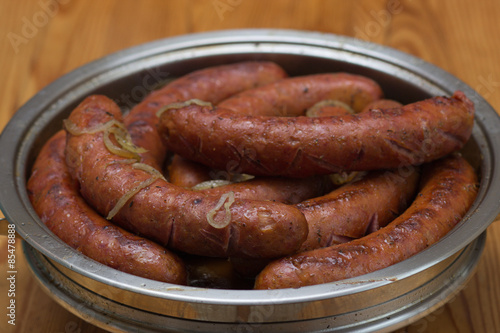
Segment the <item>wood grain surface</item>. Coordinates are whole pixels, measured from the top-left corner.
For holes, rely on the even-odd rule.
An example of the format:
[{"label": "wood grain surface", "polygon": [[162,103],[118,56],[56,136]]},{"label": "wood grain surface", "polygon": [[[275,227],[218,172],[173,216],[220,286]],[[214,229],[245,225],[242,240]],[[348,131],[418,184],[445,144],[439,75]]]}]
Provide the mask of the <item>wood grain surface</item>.
[{"label": "wood grain surface", "polygon": [[[107,0],[93,1],[71,0],[26,0],[20,1],[0,0],[0,76],[2,81],[0,95],[0,132],[19,108],[31,97],[52,81],[82,65],[121,49],[162,38],[197,32],[242,28],[284,28],[326,32],[356,37],[385,45],[417,56],[446,70],[476,89],[495,109],[500,110],[500,19],[500,2],[496,0],[473,1],[461,0],[353,0],[316,0],[302,1],[274,0],[194,0],[178,1],[156,0]],[[488,228],[488,237],[485,250],[476,273],[464,289],[442,308],[397,332],[436,332],[457,333],[480,332],[500,332],[500,224],[495,222]],[[33,278],[20,253],[20,240],[17,241],[16,326],[9,325],[7,321],[8,292],[7,237],[0,237],[0,332],[105,332],[70,313],[45,293]]]}]

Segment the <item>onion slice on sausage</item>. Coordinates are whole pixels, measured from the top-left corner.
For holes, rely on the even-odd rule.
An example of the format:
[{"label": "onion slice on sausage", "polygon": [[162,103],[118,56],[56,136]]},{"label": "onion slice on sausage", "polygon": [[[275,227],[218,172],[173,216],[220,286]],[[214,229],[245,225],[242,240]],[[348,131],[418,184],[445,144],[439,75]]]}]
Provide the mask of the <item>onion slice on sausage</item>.
[{"label": "onion slice on sausage", "polygon": [[106,218],[107,220],[111,220],[120,210],[126,203],[132,197],[141,190],[149,186],[159,178],[156,177],[152,177],[142,182],[132,189],[123,195],[117,202],[113,208],[109,212]]},{"label": "onion slice on sausage", "polygon": [[[207,213],[207,220],[210,225],[215,228],[219,229],[223,228],[227,226],[231,220],[231,213],[229,208],[234,201],[234,192],[230,191],[230,192],[225,193],[221,196],[219,201],[215,207]],[[217,221],[213,218],[217,212],[222,206],[224,204],[225,214],[225,218],[221,221]],[[225,202],[227,198],[229,201]]]},{"label": "onion slice on sausage", "polygon": [[193,104],[201,106],[206,106],[213,107],[212,103],[208,102],[198,99],[191,99],[184,102],[175,102],[167,105],[159,109],[156,113],[157,117],[159,117],[166,111],[170,109],[177,109],[185,107]]}]

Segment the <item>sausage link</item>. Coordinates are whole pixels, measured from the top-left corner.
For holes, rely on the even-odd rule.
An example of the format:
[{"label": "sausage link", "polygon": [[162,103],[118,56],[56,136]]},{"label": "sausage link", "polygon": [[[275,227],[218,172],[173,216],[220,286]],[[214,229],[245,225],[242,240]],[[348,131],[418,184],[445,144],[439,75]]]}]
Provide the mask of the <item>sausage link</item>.
[{"label": "sausage link", "polygon": [[[234,192],[235,198],[257,200],[269,200],[289,204],[296,204],[307,199],[319,196],[333,189],[333,183],[326,177],[322,176],[314,176],[301,179],[277,177],[258,177],[243,181],[238,181],[232,182],[228,179],[221,179],[230,181],[224,185],[198,190],[207,195],[216,196],[220,196],[228,192]],[[208,182],[213,181],[210,169],[198,163],[187,160],[175,154],[172,162],[168,167],[170,179],[170,183],[186,188],[191,188],[204,182]],[[228,173],[223,173],[228,178]]]},{"label": "sausage link", "polygon": [[301,252],[322,247],[326,247],[345,240],[356,239],[364,236],[367,232],[371,232],[370,228],[376,230],[386,225],[404,211],[412,200],[417,189],[419,175],[417,169],[413,167],[409,169],[378,171],[372,172],[360,180],[342,186],[326,195],[307,200],[296,205],[305,216],[309,226],[309,232],[308,237],[301,247]]},{"label": "sausage link", "polygon": [[463,93],[457,91],[451,98],[436,97],[406,105],[400,108],[375,109],[357,114],[332,117],[287,117],[247,116],[222,108],[192,105],[166,111],[160,117],[159,132],[168,149],[190,159],[214,168],[222,169],[229,161],[244,173],[255,175],[276,175],[292,177],[305,177],[317,174],[326,174],[339,172],[397,168],[403,166],[420,164],[437,159],[461,148],[470,137],[473,125],[474,105]]},{"label": "sausage link", "polygon": [[184,265],[177,256],[159,245],[143,238],[132,234],[112,224],[94,211],[83,199],[78,191],[78,185],[70,176],[66,166],[64,152],[66,141],[66,135],[64,131],[59,131],[43,147],[34,164],[32,173],[27,185],[28,193],[33,206],[43,223],[58,237],[70,246],[78,250],[85,255],[103,264],[124,272],[143,277],[160,281],[178,284],[186,284],[186,271]]},{"label": "sausage link", "polygon": [[365,112],[369,111],[373,109],[384,109],[395,108],[399,108],[403,106],[400,102],[394,100],[388,99],[382,99],[370,103],[366,105],[364,109],[360,112]]},{"label": "sausage link", "polygon": [[277,116],[296,116],[303,115],[308,108],[323,100],[335,100],[345,103],[357,112],[361,111],[368,103],[382,98],[383,94],[379,85],[374,81],[366,77],[345,73],[325,73],[288,78],[256,88],[243,91],[219,103],[219,107],[229,109],[243,114],[252,115]]},{"label": "sausage link", "polygon": [[171,184],[182,187],[186,188],[190,188],[200,183],[211,180],[212,178],[210,175],[210,168],[203,165],[186,159],[176,154],[175,153],[170,163],[167,168],[168,172],[168,179]]},{"label": "sausage link", "polygon": [[279,177],[257,177],[253,179],[204,190],[202,191],[208,195],[214,195],[219,196],[228,191],[234,192],[236,198],[244,199],[273,201],[288,204],[296,204],[307,199],[316,197],[325,193],[333,187],[332,183],[326,177],[316,176],[306,178],[294,179]]},{"label": "sausage link", "polygon": [[157,133],[156,126],[158,119],[156,115],[156,111],[169,104],[194,99],[200,99],[214,104],[238,92],[281,79],[287,76],[284,70],[275,63],[251,61],[211,67],[195,71],[173,81],[162,88],[152,92],[141,102],[134,107],[124,118],[124,122],[135,144],[148,150],[147,152],[142,154],[143,162],[153,166],[158,169],[162,167],[166,154],[165,148]]},{"label": "sausage link", "polygon": [[365,274],[384,268],[413,256],[437,242],[459,223],[471,206],[477,194],[477,177],[473,169],[463,157],[456,155],[452,155],[424,166],[420,191],[412,204],[406,211],[387,226],[362,238],[346,243],[301,253],[272,262],[256,278],[255,289],[268,289],[293,288],[324,283],[346,279]]},{"label": "sausage link", "polygon": [[[207,256],[264,257],[276,257],[296,252],[307,236],[307,224],[302,213],[296,207],[269,201],[235,200],[231,204],[230,199],[217,196],[209,196],[199,192],[186,190],[171,184],[160,178],[141,189],[141,185],[152,179],[151,174],[130,164],[125,163],[127,159],[111,153],[105,145],[102,132],[89,133],[89,130],[113,120],[121,121],[121,114],[117,104],[103,96],[91,96],[83,101],[69,116],[68,121],[87,133],[76,135],[69,134],[66,149],[66,159],[71,174],[80,182],[82,196],[103,215],[108,215],[121,198],[135,188],[139,188],[138,192],[129,199],[113,218],[114,222],[127,229],[174,249],[189,253]],[[213,220],[209,223],[209,214],[213,214]],[[229,206],[219,208],[222,203]]]}]

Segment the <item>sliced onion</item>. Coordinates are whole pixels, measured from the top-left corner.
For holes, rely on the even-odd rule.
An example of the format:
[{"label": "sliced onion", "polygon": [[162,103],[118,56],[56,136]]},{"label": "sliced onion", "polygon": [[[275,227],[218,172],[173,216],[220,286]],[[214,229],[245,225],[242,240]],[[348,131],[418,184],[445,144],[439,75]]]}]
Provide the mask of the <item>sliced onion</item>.
[{"label": "sliced onion", "polygon": [[[230,192],[225,193],[221,196],[219,201],[215,207],[207,213],[207,220],[210,225],[215,228],[220,229],[226,227],[230,223],[231,219],[231,213],[229,209],[235,200],[234,196],[234,192],[230,191]],[[214,217],[217,212],[222,206],[224,204],[225,214],[225,218],[221,221],[214,221]],[[228,200],[225,204],[226,198]]]},{"label": "sliced onion", "polygon": [[126,129],[122,127],[110,127],[108,131],[113,134],[114,134],[115,138],[122,148],[123,148],[128,151],[135,153],[144,153],[148,151],[144,148],[138,147],[132,143],[132,139],[130,135]]},{"label": "sliced onion", "polygon": [[209,102],[204,101],[199,99],[190,99],[190,100],[183,102],[177,102],[169,104],[159,109],[156,114],[158,118],[159,117],[166,111],[170,109],[177,109],[185,107],[193,104],[201,106],[206,106],[213,107],[213,105]]},{"label": "sliced onion", "polygon": [[104,131],[113,126],[117,126],[122,127],[123,125],[119,122],[114,119],[111,120],[103,124],[98,125],[94,127],[86,129],[85,130],[79,127],[68,119],[64,119],[66,120],[63,120],[63,125],[66,131],[75,136],[79,136],[85,134],[93,134],[102,131]]},{"label": "sliced onion", "polygon": [[140,157],[137,153],[131,152],[118,146],[114,144],[110,138],[110,134],[112,134],[108,131],[105,131],[104,135],[103,136],[103,140],[104,144],[108,150],[112,153],[121,157],[130,158],[132,158],[139,162]]},{"label": "sliced onion", "polygon": [[228,180],[220,180],[216,179],[218,180],[210,180],[199,183],[191,187],[192,190],[199,191],[218,187],[227,185],[232,184],[232,182]]},{"label": "sliced onion", "polygon": [[321,110],[321,108],[329,106],[338,107],[340,107],[344,109],[350,114],[355,114],[356,112],[347,104],[341,101],[337,100],[323,100],[318,102],[308,109],[305,114],[308,117],[318,117],[318,116],[317,112]]},{"label": "sliced onion", "polygon": [[360,179],[366,175],[366,172],[362,172],[355,171],[351,172],[344,172],[332,174],[328,175],[330,179],[334,185],[343,185],[347,183],[355,181]]},{"label": "sliced onion", "polygon": [[253,175],[241,173],[236,173],[238,174],[233,174],[231,177],[231,181],[234,182],[243,182],[255,178],[255,176]]},{"label": "sliced onion", "polygon": [[144,171],[155,177],[165,180],[166,180],[161,172],[149,165],[142,163],[133,163],[132,166],[133,168]]},{"label": "sliced onion", "polygon": [[113,160],[113,161],[109,163],[111,164],[132,164],[137,163],[136,159],[122,159],[118,160]]},{"label": "sliced onion", "polygon": [[137,193],[144,188],[150,185],[158,179],[159,178],[153,177],[151,178],[146,180],[142,182],[132,189],[130,190],[121,197],[117,202],[106,218],[107,219],[109,220],[113,218],[121,209],[127,202],[130,198],[131,198]]}]

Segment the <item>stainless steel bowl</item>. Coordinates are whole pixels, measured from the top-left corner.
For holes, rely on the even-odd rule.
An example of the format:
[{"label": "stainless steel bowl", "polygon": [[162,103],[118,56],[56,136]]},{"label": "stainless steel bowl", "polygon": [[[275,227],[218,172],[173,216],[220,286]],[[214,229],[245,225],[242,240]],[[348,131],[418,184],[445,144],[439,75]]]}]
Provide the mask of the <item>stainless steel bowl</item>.
[{"label": "stainless steel bowl", "polygon": [[[311,331],[389,331],[415,321],[450,299],[466,282],[475,268],[485,242],[485,230],[500,212],[498,191],[492,185],[500,183],[500,118],[488,103],[471,88],[445,71],[414,57],[389,48],[350,38],[328,34],[287,30],[233,30],[189,35],[161,40],[122,51],[86,65],[64,76],[38,93],[15,114],[0,136],[0,179],[2,183],[0,190],[1,209],[23,239],[26,257],[38,281],[59,303],[86,320],[111,331],[190,331],[217,332],[226,330],[288,332]],[[85,257],[62,242],[44,226],[30,204],[25,187],[32,164],[43,143],[60,128],[62,121],[85,96],[96,93],[108,95],[126,109],[142,98],[155,84],[200,68],[244,60],[272,60],[283,66],[291,75],[333,71],[344,71],[368,76],[379,82],[388,97],[407,103],[435,95],[450,95],[456,90],[463,90],[476,104],[476,119],[472,138],[462,152],[477,169],[481,177],[479,193],[474,205],[457,227],[438,243],[419,254],[386,269],[345,281],[295,289],[271,290],[224,290],[178,286],[137,277],[111,269]]]}]

